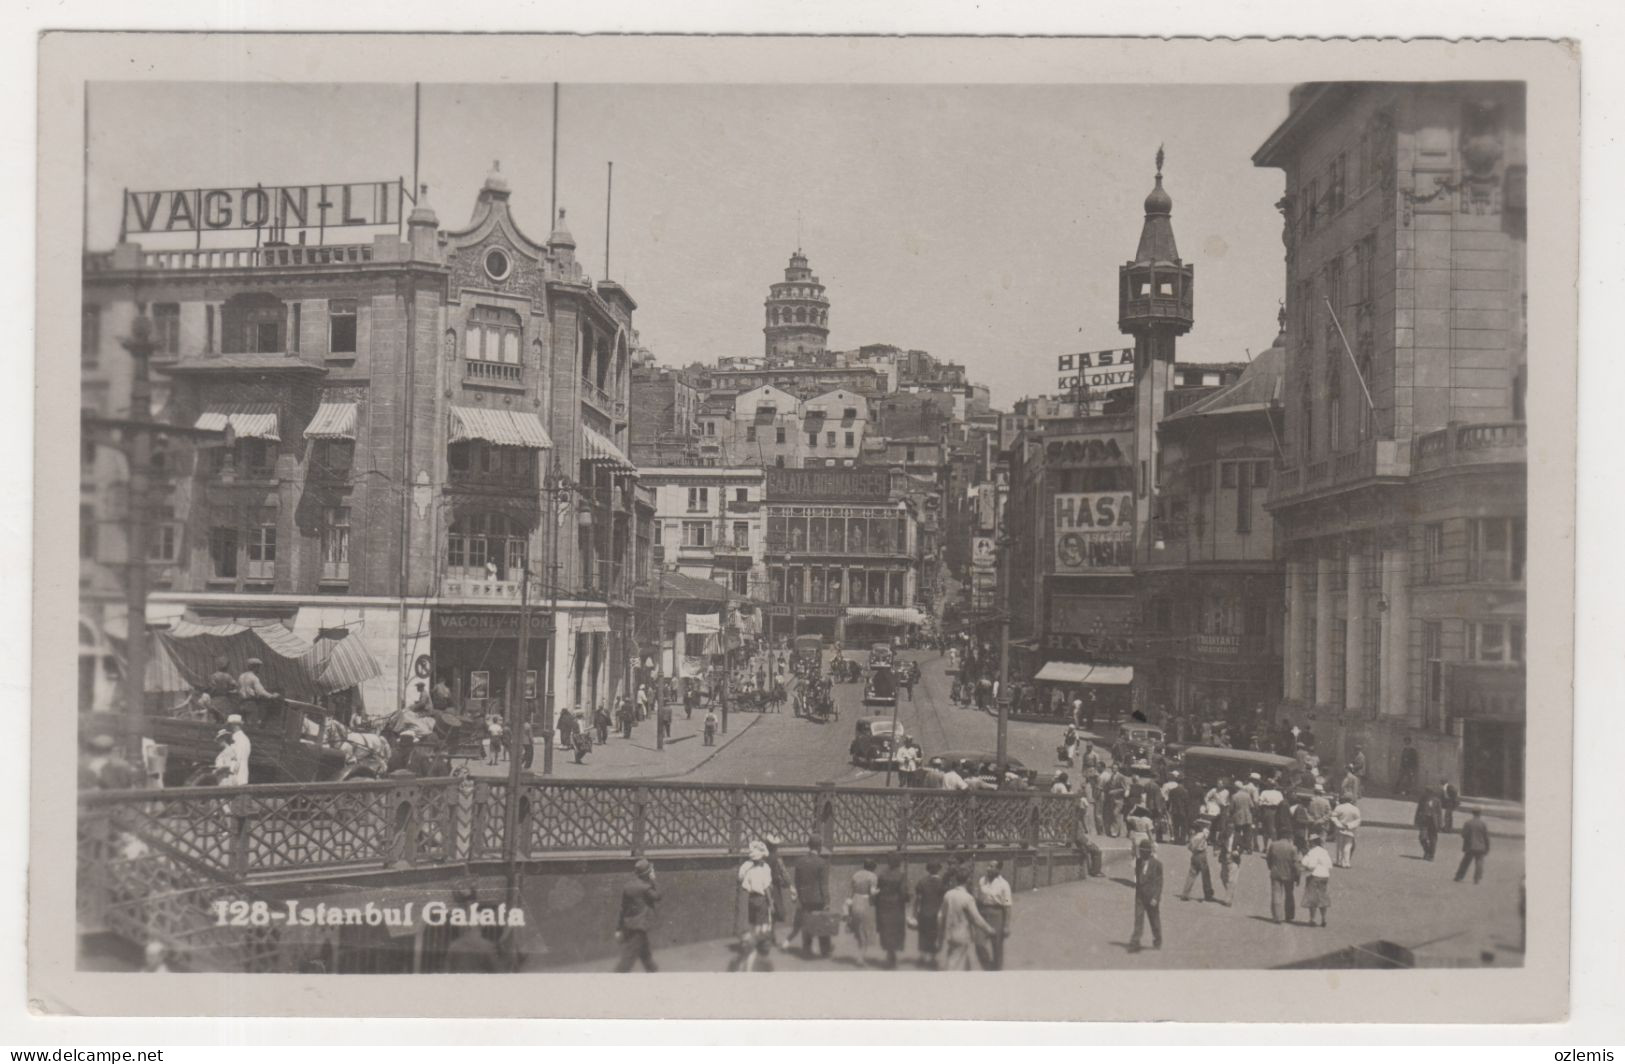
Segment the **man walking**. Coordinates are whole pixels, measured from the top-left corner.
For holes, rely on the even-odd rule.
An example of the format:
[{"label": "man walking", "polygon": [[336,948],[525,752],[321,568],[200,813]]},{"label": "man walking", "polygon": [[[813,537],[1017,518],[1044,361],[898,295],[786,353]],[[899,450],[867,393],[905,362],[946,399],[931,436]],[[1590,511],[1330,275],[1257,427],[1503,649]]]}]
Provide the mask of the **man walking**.
[{"label": "man walking", "polygon": [[1441,821],[1441,809],[1439,797],[1429,788],[1425,788],[1418,800],[1414,820],[1425,861],[1433,861],[1435,856]]},{"label": "man walking", "polygon": [[659,705],[657,711],[657,726],[663,738],[669,740],[671,736],[671,731],[673,719],[673,710],[669,702],[662,701]]},{"label": "man walking", "polygon": [[1002,862],[996,860],[991,862],[977,886],[975,895],[978,911],[992,930],[980,938],[978,952],[982,967],[987,970],[1003,970],[1004,946],[1010,928],[1010,919],[1013,909],[1013,899],[1010,885],[1002,875]]},{"label": "man walking", "polygon": [[1145,924],[1149,922],[1153,938],[1153,948],[1160,949],[1163,943],[1160,915],[1160,903],[1163,887],[1163,866],[1154,853],[1154,843],[1148,838],[1140,841],[1135,869],[1135,902],[1133,931],[1129,943],[1129,949],[1136,952],[1140,949]]},{"label": "man walking", "polygon": [[[823,855],[821,842],[815,837],[808,840],[808,853],[797,859],[793,871],[794,890],[797,903],[796,923],[802,934],[802,951],[804,956],[811,957],[814,923],[823,921],[822,915],[816,920],[808,919],[815,914],[823,914],[829,905],[829,863]],[[818,941],[820,955],[827,958],[833,950],[833,940],[826,927],[819,927]]]},{"label": "man walking", "polygon": [[703,741],[705,746],[714,746],[719,720],[714,710],[709,708],[703,721]]},{"label": "man walking", "polygon": [[1346,798],[1331,811],[1335,834],[1335,867],[1352,868],[1352,858],[1356,844],[1356,834],[1361,822],[1361,814],[1356,803]]},{"label": "man walking", "polygon": [[614,971],[622,973],[630,972],[635,963],[641,962],[648,973],[658,970],[653,960],[648,936],[656,920],[656,909],[661,897],[652,863],[641,858],[634,864],[634,875],[623,884],[621,904],[616,936],[620,946],[620,958]]},{"label": "man walking", "polygon": [[1209,846],[1209,821],[1205,818],[1197,818],[1187,846],[1190,852],[1190,861],[1189,870],[1180,896],[1181,900],[1189,900],[1191,892],[1199,876],[1203,887],[1204,901],[1214,901],[1214,896],[1208,852]]},{"label": "man walking", "polygon": [[946,946],[942,970],[955,971],[967,971],[971,969],[971,960],[976,934],[992,935],[993,929],[981,915],[967,885],[970,876],[966,868],[956,867],[949,871],[947,881],[950,885],[942,900],[940,916],[940,940]]},{"label": "man walking", "polygon": [[597,745],[607,745],[608,734],[611,724],[611,720],[607,708],[601,703],[594,711],[593,720]]},{"label": "man walking", "polygon": [[1237,847],[1244,853],[1252,852],[1254,809],[1255,798],[1253,793],[1237,779],[1229,804],[1231,830],[1237,833]]},{"label": "man walking", "polygon": [[1294,892],[1299,872],[1299,853],[1289,833],[1280,833],[1270,844],[1266,852],[1266,861],[1269,869],[1271,882],[1271,916],[1275,923],[1282,923],[1283,917],[1287,923],[1294,922],[1296,914]]},{"label": "man walking", "polygon": [[1455,785],[1447,780],[1441,780],[1439,788],[1443,818],[1442,830],[1447,833],[1454,831],[1454,814],[1460,803],[1460,794]]},{"label": "man walking", "polygon": [[1490,841],[1488,827],[1480,809],[1474,807],[1470,812],[1470,819],[1462,826],[1463,855],[1454,878],[1457,883],[1463,881],[1470,864],[1474,870],[1473,882],[1476,884],[1482,881],[1484,860],[1490,849]]}]

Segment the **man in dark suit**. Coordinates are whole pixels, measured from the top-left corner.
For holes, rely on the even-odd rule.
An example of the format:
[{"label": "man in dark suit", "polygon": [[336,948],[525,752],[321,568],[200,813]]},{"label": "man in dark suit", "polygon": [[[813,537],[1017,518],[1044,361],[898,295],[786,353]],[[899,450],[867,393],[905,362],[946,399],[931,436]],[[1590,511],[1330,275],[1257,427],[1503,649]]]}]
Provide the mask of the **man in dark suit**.
[{"label": "man in dark suit", "polygon": [[1163,888],[1163,868],[1159,859],[1154,856],[1154,844],[1150,838],[1140,840],[1135,870],[1135,898],[1134,925],[1129,944],[1130,950],[1139,950],[1145,924],[1149,922],[1153,938],[1153,948],[1160,949],[1163,943],[1160,916],[1160,904]]},{"label": "man in dark suit", "polygon": [[1281,923],[1284,918],[1288,924],[1296,920],[1294,890],[1299,876],[1299,853],[1289,831],[1278,833],[1267,849],[1265,856],[1270,875],[1271,897],[1271,915],[1275,923]]},{"label": "man in dark suit", "polygon": [[1439,795],[1431,788],[1424,788],[1418,801],[1414,821],[1425,860],[1432,861],[1435,855],[1442,819],[1442,807]]},{"label": "man in dark suit", "polygon": [[1463,880],[1470,865],[1474,868],[1474,884],[1481,882],[1483,873],[1484,859],[1490,848],[1490,840],[1487,822],[1483,819],[1481,810],[1473,807],[1470,811],[1470,819],[1462,825],[1463,855],[1454,878],[1458,883]]},{"label": "man in dark suit", "polygon": [[[829,862],[822,854],[821,842],[815,837],[808,840],[809,853],[797,859],[793,871],[793,876],[797,908],[797,923],[801,931],[803,955],[811,956],[813,936],[809,915],[826,912],[829,902]],[[833,951],[833,940],[829,934],[818,935],[820,956],[828,957]]]},{"label": "man in dark suit", "polygon": [[623,884],[617,935],[620,946],[620,957],[615,972],[630,972],[635,963],[641,962],[648,972],[656,972],[657,968],[652,958],[648,935],[656,920],[656,908],[661,897],[652,864],[646,859],[641,858],[634,864],[634,875]]}]

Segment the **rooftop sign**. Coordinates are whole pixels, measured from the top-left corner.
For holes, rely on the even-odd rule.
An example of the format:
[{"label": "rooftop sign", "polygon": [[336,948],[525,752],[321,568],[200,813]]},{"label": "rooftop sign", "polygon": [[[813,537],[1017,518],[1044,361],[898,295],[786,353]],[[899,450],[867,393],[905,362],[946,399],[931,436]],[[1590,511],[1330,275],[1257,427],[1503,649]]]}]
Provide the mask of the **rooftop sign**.
[{"label": "rooftop sign", "polygon": [[397,225],[405,197],[401,180],[375,182],[294,186],[267,186],[124,192],[121,234],[180,233],[239,230],[264,230],[274,235],[293,230]]}]

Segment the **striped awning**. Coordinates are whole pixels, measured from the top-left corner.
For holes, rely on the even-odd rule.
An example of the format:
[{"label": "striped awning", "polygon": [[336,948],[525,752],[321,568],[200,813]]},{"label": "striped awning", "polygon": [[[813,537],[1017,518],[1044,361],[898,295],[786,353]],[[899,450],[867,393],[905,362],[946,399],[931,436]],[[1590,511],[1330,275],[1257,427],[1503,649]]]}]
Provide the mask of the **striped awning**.
[{"label": "striped awning", "polygon": [[502,446],[511,446],[535,449],[551,449],[552,443],[538,416],[533,413],[470,407],[454,406],[450,408],[451,420],[450,443],[478,440]]},{"label": "striped awning", "polygon": [[305,439],[336,440],[355,440],[358,405],[353,402],[322,402],[304,433]]},{"label": "striped awning", "polygon": [[632,471],[636,469],[620,449],[613,441],[589,427],[583,426],[585,445],[585,460],[592,462],[605,464],[621,470]]},{"label": "striped awning", "polygon": [[195,428],[212,431],[224,431],[229,427],[239,439],[257,438],[280,442],[278,413],[272,403],[209,406],[200,416],[195,424]]},{"label": "striped awning", "polygon": [[326,694],[351,689],[366,681],[383,675],[382,666],[368,650],[359,634],[343,629],[321,631],[306,656],[306,661],[316,679],[317,686]]}]

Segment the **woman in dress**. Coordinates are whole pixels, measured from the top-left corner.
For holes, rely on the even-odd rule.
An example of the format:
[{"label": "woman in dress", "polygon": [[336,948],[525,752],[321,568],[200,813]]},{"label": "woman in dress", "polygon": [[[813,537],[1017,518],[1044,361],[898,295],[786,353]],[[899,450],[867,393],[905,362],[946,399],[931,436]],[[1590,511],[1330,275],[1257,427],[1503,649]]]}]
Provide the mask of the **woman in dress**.
[{"label": "woman in dress", "polygon": [[869,963],[868,955],[877,937],[874,898],[878,885],[876,862],[872,859],[865,859],[862,868],[852,876],[849,900],[849,913],[850,927],[857,943],[860,964],[866,967]]},{"label": "woman in dress", "polygon": [[933,861],[926,864],[926,874],[918,883],[914,893],[915,913],[922,966],[933,968],[937,966],[940,946],[939,925],[942,900],[947,888],[942,876],[941,862]]},{"label": "woman in dress", "polygon": [[879,873],[874,905],[880,948],[886,952],[886,968],[896,968],[898,952],[906,948],[907,908],[910,897],[910,889],[900,855],[892,854],[886,858],[884,869]]}]

